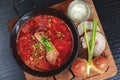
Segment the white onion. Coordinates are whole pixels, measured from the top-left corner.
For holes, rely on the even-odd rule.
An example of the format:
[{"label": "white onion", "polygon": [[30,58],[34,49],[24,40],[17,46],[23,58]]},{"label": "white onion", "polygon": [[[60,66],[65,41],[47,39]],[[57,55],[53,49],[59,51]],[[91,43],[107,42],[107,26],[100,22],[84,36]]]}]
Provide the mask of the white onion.
[{"label": "white onion", "polygon": [[[97,32],[96,35],[96,41],[94,49],[94,57],[97,56],[98,56],[104,51],[106,46],[106,42],[104,36],[99,32]],[[82,38],[81,36],[81,39],[80,39],[82,43],[82,47],[86,49],[87,47],[85,39],[85,34]],[[87,33],[89,42],[90,42],[92,36],[92,32],[89,32]]]},{"label": "white onion", "polygon": [[[79,37],[80,36],[84,33],[83,29],[82,25],[83,27],[83,23],[86,25],[86,30],[92,30],[92,21],[83,21],[85,22],[80,23],[77,28],[79,33]],[[97,25],[97,31],[100,31],[99,27]]]}]

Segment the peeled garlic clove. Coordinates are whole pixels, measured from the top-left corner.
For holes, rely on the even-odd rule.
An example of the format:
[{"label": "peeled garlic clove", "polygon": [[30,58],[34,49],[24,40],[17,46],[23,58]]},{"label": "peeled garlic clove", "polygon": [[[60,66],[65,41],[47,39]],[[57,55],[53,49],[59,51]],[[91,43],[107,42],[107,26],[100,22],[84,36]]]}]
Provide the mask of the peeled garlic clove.
[{"label": "peeled garlic clove", "polygon": [[103,54],[103,50],[104,51],[106,46],[106,42],[105,38],[101,33],[97,32],[96,36],[97,34],[96,39],[96,43],[94,49],[94,57],[99,56],[102,52]]},{"label": "peeled garlic clove", "polygon": [[[88,30],[92,30],[92,21],[83,21],[85,22],[80,23],[77,28],[78,30],[79,36],[83,35],[84,31],[82,25],[83,27],[83,23],[86,25],[86,29]],[[97,31],[100,31],[100,29],[97,25]]]},{"label": "peeled garlic clove", "polygon": [[[96,40],[94,50],[94,57],[99,56],[102,52],[103,54],[103,52],[105,49],[106,45],[106,41],[104,36],[99,32],[97,32],[96,35]],[[85,39],[85,34],[83,37],[81,37],[82,46],[85,50],[87,47]],[[92,36],[92,32],[90,31],[91,32],[87,32],[88,38],[89,43],[90,41]]]},{"label": "peeled garlic clove", "polygon": [[97,72],[102,74],[103,73],[105,72],[108,67],[109,60],[108,59],[108,58],[101,56],[99,56],[94,59],[93,60],[93,64],[94,68],[92,68],[96,70],[94,71],[98,71]]},{"label": "peeled garlic clove", "polygon": [[87,74],[87,61],[84,59],[77,58],[73,64],[71,68],[71,69],[75,75],[79,75],[86,76]]}]

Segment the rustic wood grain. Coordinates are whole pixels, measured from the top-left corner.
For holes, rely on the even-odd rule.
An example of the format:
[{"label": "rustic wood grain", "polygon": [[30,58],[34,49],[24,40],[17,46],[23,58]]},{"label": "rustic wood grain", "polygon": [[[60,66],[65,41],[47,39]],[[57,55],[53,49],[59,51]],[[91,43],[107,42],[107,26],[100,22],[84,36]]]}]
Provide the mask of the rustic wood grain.
[{"label": "rustic wood grain", "polygon": [[[96,72],[91,70],[90,76],[89,77],[87,76],[76,76],[74,80],[101,80],[115,75],[117,71],[117,70],[112,54],[108,44],[107,40],[106,38],[107,45],[106,43],[106,48],[104,52],[106,57],[110,60],[109,62],[109,66],[105,73],[101,74],[100,74]],[[87,0],[85,1],[89,3],[92,10],[91,15],[89,20],[94,20],[92,19],[97,18],[97,21],[98,19],[100,29],[103,35],[105,36],[104,32],[102,28],[102,25],[101,24],[98,16],[94,5],[92,0]],[[68,5],[69,5],[71,1],[74,1],[72,0],[67,0],[63,2],[52,6],[49,8],[53,8],[56,9],[61,10],[66,13]],[[69,70],[68,70],[64,72],[55,76],[57,80],[70,80],[73,76]],[[45,77],[47,78],[43,77],[37,77],[32,75],[25,72],[24,71],[27,80],[54,80],[53,77]],[[11,31],[15,23],[18,19],[19,18],[13,18],[15,19],[11,19],[8,24],[9,31]],[[76,26],[78,23],[75,22]]]}]

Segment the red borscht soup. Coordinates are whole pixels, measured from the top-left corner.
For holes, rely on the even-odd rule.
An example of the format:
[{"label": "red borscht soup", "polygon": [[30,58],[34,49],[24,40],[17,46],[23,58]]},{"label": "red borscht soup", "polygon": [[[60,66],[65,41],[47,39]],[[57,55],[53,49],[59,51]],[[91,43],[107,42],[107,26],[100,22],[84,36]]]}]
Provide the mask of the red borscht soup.
[{"label": "red borscht soup", "polygon": [[16,40],[17,45],[18,53],[20,57],[26,65],[34,70],[39,71],[40,71],[44,72],[53,70],[59,67],[63,64],[64,64],[71,54],[72,49],[73,45],[73,41],[72,34],[69,28],[66,23],[59,18],[55,17],[56,16],[46,15],[41,15],[33,17],[25,22],[22,26],[19,32],[18,31],[17,42]]}]

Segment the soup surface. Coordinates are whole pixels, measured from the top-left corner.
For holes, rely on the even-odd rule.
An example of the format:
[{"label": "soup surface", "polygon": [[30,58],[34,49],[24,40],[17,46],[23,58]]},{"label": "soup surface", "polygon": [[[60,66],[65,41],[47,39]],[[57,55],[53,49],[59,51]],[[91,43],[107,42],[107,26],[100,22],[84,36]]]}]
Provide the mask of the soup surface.
[{"label": "soup surface", "polygon": [[70,54],[71,54],[73,42],[72,41],[72,36],[71,32],[65,22],[58,18],[54,16],[48,15],[41,15],[33,17],[32,18],[25,22],[18,33],[16,44],[17,42],[17,45],[18,53],[21,58],[27,66],[28,66],[34,70],[41,71],[50,71],[57,68],[63,64],[68,59]]}]

